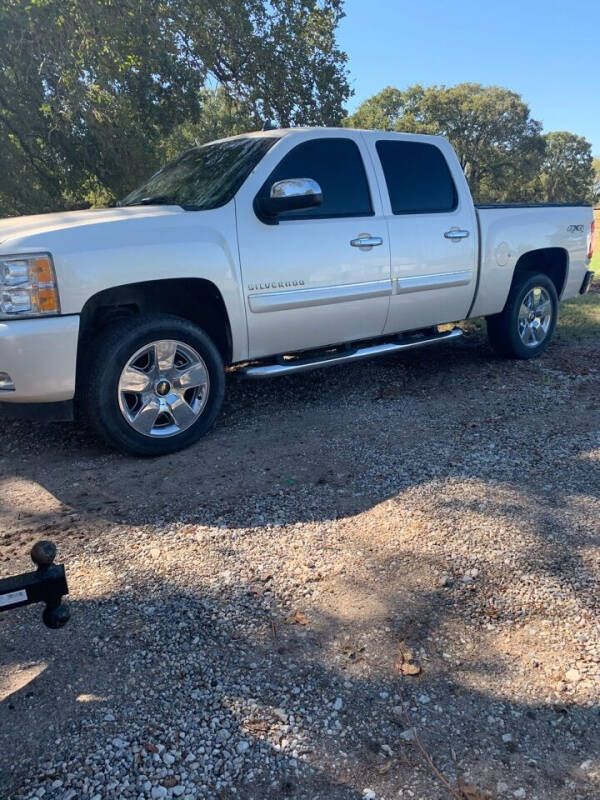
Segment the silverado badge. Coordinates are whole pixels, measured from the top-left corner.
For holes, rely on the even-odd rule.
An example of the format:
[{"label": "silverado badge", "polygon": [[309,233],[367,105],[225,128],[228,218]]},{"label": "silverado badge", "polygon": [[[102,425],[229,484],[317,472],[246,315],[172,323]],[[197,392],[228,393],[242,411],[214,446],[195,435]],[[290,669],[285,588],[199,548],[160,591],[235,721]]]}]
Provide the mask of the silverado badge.
[{"label": "silverado badge", "polygon": [[283,288],[281,289],[303,286],[305,284],[304,280],[294,280],[290,281],[280,281],[268,283],[249,284],[248,287],[249,291],[272,289]]}]

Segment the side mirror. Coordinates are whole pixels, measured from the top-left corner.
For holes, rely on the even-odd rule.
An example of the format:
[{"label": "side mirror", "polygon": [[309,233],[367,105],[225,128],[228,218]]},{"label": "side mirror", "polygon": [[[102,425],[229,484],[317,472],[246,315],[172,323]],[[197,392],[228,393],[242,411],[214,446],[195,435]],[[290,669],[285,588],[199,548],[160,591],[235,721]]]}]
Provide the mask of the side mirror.
[{"label": "side mirror", "polygon": [[275,182],[271,187],[269,198],[257,198],[255,202],[255,209],[260,219],[270,224],[277,224],[277,218],[282,212],[304,210],[321,205],[323,201],[322,189],[315,180],[308,178],[297,178],[295,179],[287,179]]}]

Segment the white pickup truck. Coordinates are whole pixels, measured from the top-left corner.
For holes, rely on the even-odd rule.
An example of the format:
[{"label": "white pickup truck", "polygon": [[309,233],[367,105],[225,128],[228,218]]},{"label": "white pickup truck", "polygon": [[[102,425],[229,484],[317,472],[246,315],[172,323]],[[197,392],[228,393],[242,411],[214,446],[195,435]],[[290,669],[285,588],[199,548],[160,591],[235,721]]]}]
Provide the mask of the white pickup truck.
[{"label": "white pickup truck", "polygon": [[592,279],[593,215],[590,206],[476,206],[451,144],[439,137],[343,129],[293,129],[264,131],[225,139],[192,149],[164,167],[115,207],[0,220],[0,414],[67,420],[81,410],[104,438],[125,452],[157,456],[192,444],[211,427],[220,409],[225,389],[225,366],[236,365],[247,377],[264,378],[420,347],[460,336],[460,328],[438,331],[441,324],[485,315],[492,348],[505,357],[528,358],[540,355],[551,342],[560,300],[586,292]]}]

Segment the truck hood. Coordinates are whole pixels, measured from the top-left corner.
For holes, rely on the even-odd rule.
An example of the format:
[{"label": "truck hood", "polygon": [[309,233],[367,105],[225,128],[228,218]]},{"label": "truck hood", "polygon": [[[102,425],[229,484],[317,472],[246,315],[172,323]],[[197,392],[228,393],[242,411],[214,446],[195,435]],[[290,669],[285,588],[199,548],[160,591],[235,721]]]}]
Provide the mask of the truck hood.
[{"label": "truck hood", "polygon": [[133,206],[121,208],[106,208],[6,218],[0,221],[0,243],[12,240],[19,240],[19,246],[26,237],[36,237],[41,234],[58,232],[82,226],[100,226],[110,223],[125,222],[144,218],[163,217],[186,213],[178,206]]}]

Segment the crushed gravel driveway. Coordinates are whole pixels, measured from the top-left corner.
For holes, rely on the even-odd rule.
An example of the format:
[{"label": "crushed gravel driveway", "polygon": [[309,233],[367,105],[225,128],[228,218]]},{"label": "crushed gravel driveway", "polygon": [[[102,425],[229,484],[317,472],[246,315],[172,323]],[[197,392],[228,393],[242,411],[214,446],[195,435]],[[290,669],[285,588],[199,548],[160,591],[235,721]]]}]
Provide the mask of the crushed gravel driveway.
[{"label": "crushed gravel driveway", "polygon": [[41,537],[55,540],[68,573],[72,619],[64,630],[50,632],[41,626],[39,606],[0,615],[0,795],[9,799],[84,800],[151,798],[355,800],[405,798],[428,800],[503,798],[587,800],[600,797],[600,364],[599,339],[559,339],[544,358],[529,362],[499,362],[474,331],[455,345],[262,383],[248,383],[230,374],[226,407],[213,433],[187,452],[147,462],[114,454],[76,426],[0,422],[0,575],[29,569],[27,550]]}]

